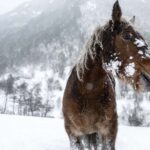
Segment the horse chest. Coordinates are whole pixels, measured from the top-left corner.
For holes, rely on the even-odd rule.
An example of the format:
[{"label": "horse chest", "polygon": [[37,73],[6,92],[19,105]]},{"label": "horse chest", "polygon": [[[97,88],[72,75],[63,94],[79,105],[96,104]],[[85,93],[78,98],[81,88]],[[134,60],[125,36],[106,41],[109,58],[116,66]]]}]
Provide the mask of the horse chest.
[{"label": "horse chest", "polygon": [[77,80],[75,76],[71,76],[71,77],[68,81],[68,82],[64,96],[63,105],[63,109],[65,118],[66,118],[71,125],[70,126],[71,132],[78,136],[85,134],[89,134],[97,132],[99,130],[104,133],[107,133],[108,126],[110,121],[111,120],[114,113],[115,107],[115,98],[113,92],[114,86],[111,79],[109,77],[105,72],[101,73],[102,72],[92,72],[85,78],[84,82],[79,82],[81,81]]},{"label": "horse chest", "polygon": [[90,111],[92,112],[89,112],[81,114],[77,114],[74,116],[70,117],[71,123],[72,121],[72,127],[71,125],[72,134],[73,132],[76,136],[80,136],[86,134],[91,134],[96,132],[101,131],[101,133],[105,134],[109,131],[108,130],[110,124],[110,120],[112,120],[105,115],[100,114]]}]

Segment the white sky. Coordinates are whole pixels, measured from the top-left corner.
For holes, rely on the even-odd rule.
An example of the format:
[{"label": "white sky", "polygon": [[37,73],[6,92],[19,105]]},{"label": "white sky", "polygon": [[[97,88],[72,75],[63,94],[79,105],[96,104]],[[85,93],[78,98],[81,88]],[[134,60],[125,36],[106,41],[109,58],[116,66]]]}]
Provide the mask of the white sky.
[{"label": "white sky", "polygon": [[26,1],[31,1],[29,0],[0,0],[0,14],[3,14],[13,9],[19,5],[20,4]]}]

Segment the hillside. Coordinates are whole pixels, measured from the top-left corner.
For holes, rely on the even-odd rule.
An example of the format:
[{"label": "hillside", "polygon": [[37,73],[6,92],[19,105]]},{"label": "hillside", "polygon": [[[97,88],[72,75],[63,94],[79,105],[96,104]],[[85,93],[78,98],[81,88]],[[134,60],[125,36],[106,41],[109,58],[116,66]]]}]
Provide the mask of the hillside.
[{"label": "hillside", "polygon": [[[113,0],[102,1],[96,0],[93,1],[89,0],[87,1],[83,0],[79,2],[76,0],[71,1],[67,0],[42,0],[44,1],[36,0],[32,0],[24,3],[12,11],[6,14],[0,16],[0,53],[1,51],[0,60],[0,73],[4,73],[7,69],[15,69],[21,66],[27,65],[29,63],[36,65],[41,65],[43,66],[47,64],[45,57],[48,55],[49,64],[52,69],[58,68],[55,70],[57,71],[61,70],[62,66],[60,66],[56,60],[64,63],[64,67],[72,64],[74,58],[79,55],[79,51],[84,44],[84,42],[91,33],[91,32],[98,24],[103,25],[104,22],[110,18]],[[149,42],[149,29],[148,31],[150,22],[147,17],[147,14],[149,14],[149,2],[145,0],[138,1],[138,3],[134,3],[137,1],[126,1],[124,0],[120,2],[125,15],[131,17],[134,15],[136,16],[136,22],[140,28],[141,32],[146,34],[147,39]],[[67,57],[71,57],[71,61],[67,61]],[[125,9],[125,6],[128,6],[128,9]],[[62,50],[64,48],[65,52]]]}]

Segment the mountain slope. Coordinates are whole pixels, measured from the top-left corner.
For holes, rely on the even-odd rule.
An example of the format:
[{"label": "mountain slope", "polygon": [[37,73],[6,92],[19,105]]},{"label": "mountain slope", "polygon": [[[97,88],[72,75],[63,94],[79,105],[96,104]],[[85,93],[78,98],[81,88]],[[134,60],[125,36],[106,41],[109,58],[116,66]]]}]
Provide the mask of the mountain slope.
[{"label": "mountain slope", "polygon": [[[40,1],[38,2],[37,0],[25,3],[19,7],[15,10],[5,15],[0,17],[0,29],[1,37],[0,35],[1,54],[4,58],[5,63],[18,65],[22,64],[29,62],[36,63],[34,62],[39,62],[39,59],[44,62],[45,57],[41,58],[45,55],[41,53],[39,49],[39,44],[43,44],[46,46],[51,43],[58,43],[64,46],[67,42],[71,42],[74,39],[80,39],[82,36],[78,29],[79,28],[78,24],[78,20],[81,16],[79,7],[78,2],[70,3],[66,0],[61,1],[58,6],[58,0],[56,0],[53,2],[49,0]],[[12,14],[17,14],[13,16]],[[66,9],[66,5],[68,6]]]},{"label": "mountain slope", "polygon": [[[6,70],[15,68],[20,66],[27,65],[28,63],[36,65],[44,65],[49,61],[45,59],[47,57],[50,62],[50,66],[53,66],[53,69],[58,68],[55,70],[62,70],[59,64],[56,60],[64,63],[64,67],[72,64],[74,60],[78,55],[79,50],[83,45],[84,42],[87,37],[87,33],[91,33],[98,23],[102,25],[104,21],[109,19],[111,15],[112,6],[114,2],[113,0],[101,1],[97,0],[91,1],[79,0],[81,1],[75,0],[72,1],[68,0],[31,0],[33,1],[26,2],[19,6],[14,10],[4,15],[0,15],[0,73],[2,73]],[[121,4],[124,14],[130,16],[135,15],[137,19],[136,22],[142,26],[141,32],[145,32],[147,39],[150,37],[150,33],[146,31],[149,29],[150,20],[146,19],[149,12],[150,6],[146,0],[137,2],[136,0],[130,1],[121,0]],[[68,56],[71,61],[67,61]],[[54,52],[55,50],[55,56],[53,52]]]}]

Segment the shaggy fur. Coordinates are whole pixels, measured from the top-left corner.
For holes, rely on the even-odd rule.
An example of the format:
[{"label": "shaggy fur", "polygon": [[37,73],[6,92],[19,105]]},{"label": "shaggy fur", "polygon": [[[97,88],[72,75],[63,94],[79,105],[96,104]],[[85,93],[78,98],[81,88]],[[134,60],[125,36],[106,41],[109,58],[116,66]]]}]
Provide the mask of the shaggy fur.
[{"label": "shaggy fur", "polygon": [[90,150],[93,148],[96,150],[99,148],[102,150],[115,150],[115,144],[117,133],[117,114],[116,109],[115,86],[114,79],[112,73],[108,70],[107,65],[110,66],[110,64],[115,65],[115,70],[119,78],[123,80],[126,79],[129,83],[133,85],[134,89],[138,89],[144,82],[146,87],[150,84],[150,64],[150,55],[148,55],[148,47],[145,41],[141,35],[136,31],[130,23],[125,20],[121,18],[122,13],[118,1],[114,5],[112,13],[112,19],[107,24],[102,27],[98,27],[93,34],[87,44],[80,59],[73,69],[68,79],[63,99],[63,112],[64,116],[65,128],[69,138],[71,150],[82,150],[86,149]]}]

